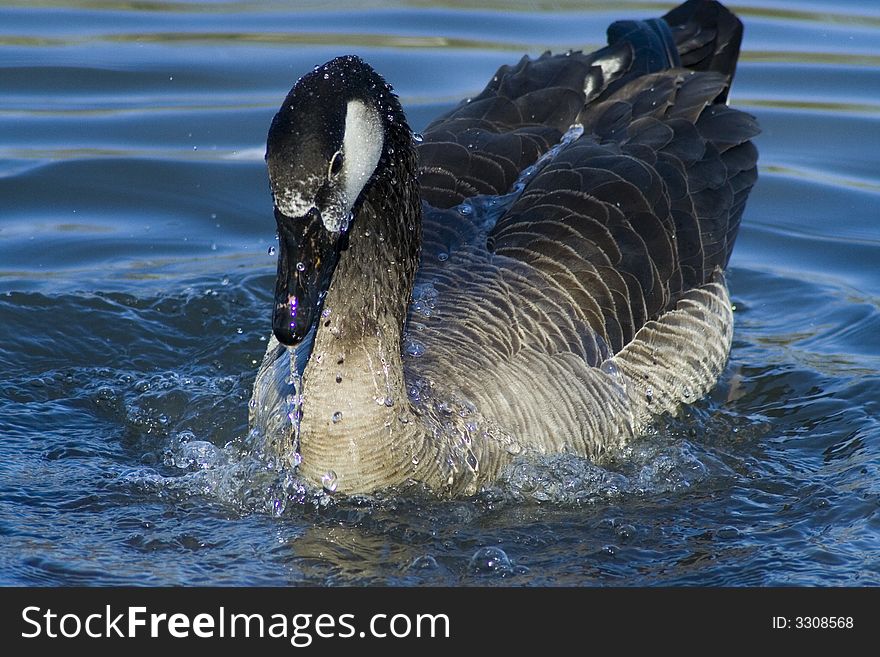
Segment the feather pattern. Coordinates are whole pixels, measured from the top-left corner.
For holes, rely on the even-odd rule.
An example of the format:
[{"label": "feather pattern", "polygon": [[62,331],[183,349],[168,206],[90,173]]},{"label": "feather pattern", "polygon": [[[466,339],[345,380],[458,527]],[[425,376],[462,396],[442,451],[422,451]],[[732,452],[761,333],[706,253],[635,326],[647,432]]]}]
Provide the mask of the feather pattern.
[{"label": "feather pattern", "polygon": [[[659,20],[617,22],[609,28],[609,45],[594,53],[548,54],[500,68],[482,92],[430,123],[416,149],[421,206],[421,251],[412,286],[412,302],[402,316],[382,304],[389,291],[378,290],[371,306],[374,317],[336,316],[358,285],[371,285],[368,272],[346,284],[337,272],[324,305],[335,313],[316,333],[315,352],[325,359],[340,357],[333,367],[313,357],[306,369],[303,415],[303,473],[314,481],[331,468],[345,491],[362,492],[415,479],[451,494],[468,493],[497,477],[509,460],[523,453],[573,452],[595,459],[633,438],[659,414],[671,412],[711,390],[727,359],[734,324],[723,272],[731,255],[748,194],[756,179],[757,152],[751,140],[759,131],[754,117],[725,105],[739,50],[742,24],[718,2],[691,0]],[[256,409],[251,424],[265,427],[279,396],[277,371],[286,368],[287,351],[272,341],[255,388]],[[389,249],[379,218],[396,210],[377,195],[368,195],[361,212],[377,221],[371,228],[362,216],[356,220],[348,240],[369,261],[369,239],[377,250]],[[357,390],[374,390],[363,405],[328,381],[333,374]],[[329,405],[357,416],[345,429],[326,420]],[[371,374],[362,377],[351,370],[356,362]],[[305,448],[308,433],[321,448]],[[388,257],[392,264],[408,257],[405,253]]]}]

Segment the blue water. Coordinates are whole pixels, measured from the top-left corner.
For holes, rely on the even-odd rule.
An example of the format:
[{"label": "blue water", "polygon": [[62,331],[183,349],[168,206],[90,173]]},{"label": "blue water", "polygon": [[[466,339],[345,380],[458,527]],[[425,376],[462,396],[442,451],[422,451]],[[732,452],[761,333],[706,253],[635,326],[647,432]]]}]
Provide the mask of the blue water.
[{"label": "blue water", "polygon": [[0,584],[51,585],[83,584],[720,585],[880,585],[880,55],[880,7],[872,0],[736,2],[747,29],[731,101],[760,118],[761,176],[747,207],[729,276],[738,322],[730,364],[713,394],[639,441],[605,469],[565,457],[517,469],[508,480],[472,499],[441,502],[417,495],[356,501],[296,497],[247,455],[247,401],[270,326],[275,230],[262,153],[270,119],[297,76],[335,55],[354,52],[368,60],[395,86],[416,130],[461,98],[478,92],[499,66],[544,49],[598,48],[612,19],[660,15],[672,2],[474,1],[470,9],[417,2],[280,2],[46,0],[0,4]]}]

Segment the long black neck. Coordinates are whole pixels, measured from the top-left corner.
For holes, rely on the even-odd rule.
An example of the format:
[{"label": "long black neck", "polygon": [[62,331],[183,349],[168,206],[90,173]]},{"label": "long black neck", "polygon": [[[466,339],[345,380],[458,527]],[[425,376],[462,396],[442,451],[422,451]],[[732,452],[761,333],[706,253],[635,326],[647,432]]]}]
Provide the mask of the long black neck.
[{"label": "long black neck", "polygon": [[325,301],[315,336],[314,347],[303,376],[303,410],[300,439],[303,473],[314,482],[330,476],[342,490],[367,490],[399,484],[412,474],[413,461],[418,462],[423,440],[407,396],[401,353],[403,329],[419,259],[421,236],[421,209],[415,172],[417,168],[409,130],[403,122],[397,136],[387,134],[382,160],[349,229],[348,246],[340,255]]}]

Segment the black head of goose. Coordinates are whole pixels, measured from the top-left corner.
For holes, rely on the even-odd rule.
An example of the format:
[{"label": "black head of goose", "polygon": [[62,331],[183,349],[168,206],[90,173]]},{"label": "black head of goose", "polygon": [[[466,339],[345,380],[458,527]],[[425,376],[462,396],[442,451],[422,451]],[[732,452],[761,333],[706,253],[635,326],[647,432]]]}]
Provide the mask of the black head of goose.
[{"label": "black head of goose", "polygon": [[365,493],[415,480],[447,495],[473,493],[519,455],[570,452],[597,460],[642,432],[656,417],[702,397],[715,383],[730,353],[733,319],[724,274],[749,192],[756,179],[755,119],[726,105],[743,34],[740,21],[716,1],[691,0],[658,19],[616,22],[608,29],[609,45],[593,53],[546,54],[501,68],[483,91],[429,124],[422,137],[414,139],[399,102],[385,81],[357,56],[340,57],[314,69],[296,83],[271,124],[266,153],[280,244],[272,337],[255,383],[249,419],[271,453],[296,466],[306,482],[347,493]]}]

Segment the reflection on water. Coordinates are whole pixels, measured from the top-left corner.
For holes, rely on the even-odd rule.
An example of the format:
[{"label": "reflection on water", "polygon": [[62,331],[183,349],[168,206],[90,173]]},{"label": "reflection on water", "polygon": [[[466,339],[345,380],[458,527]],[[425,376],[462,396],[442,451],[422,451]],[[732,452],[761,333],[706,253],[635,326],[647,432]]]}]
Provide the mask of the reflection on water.
[{"label": "reflection on water", "polygon": [[527,53],[599,46],[610,19],[662,14],[671,2],[483,1],[465,10],[459,3],[347,2],[328,10],[324,2],[6,2],[0,9],[0,326],[0,533],[0,581],[5,584],[250,584],[731,585],[880,583],[876,546],[880,533],[880,284],[877,275],[880,150],[868,146],[880,126],[880,15],[874,2],[779,2],[736,5],[748,26],[732,99],[761,120],[761,176],[746,213],[729,275],[738,322],[730,365],[712,395],[654,430],[604,468],[565,455],[512,465],[503,482],[470,500],[438,501],[418,490],[353,501],[309,494],[253,451],[247,433],[247,401],[270,324],[274,229],[262,154],[268,122],[293,81],[312,66],[344,52],[361,53],[393,82],[417,131],[438,113],[481,88],[497,67]]}]

